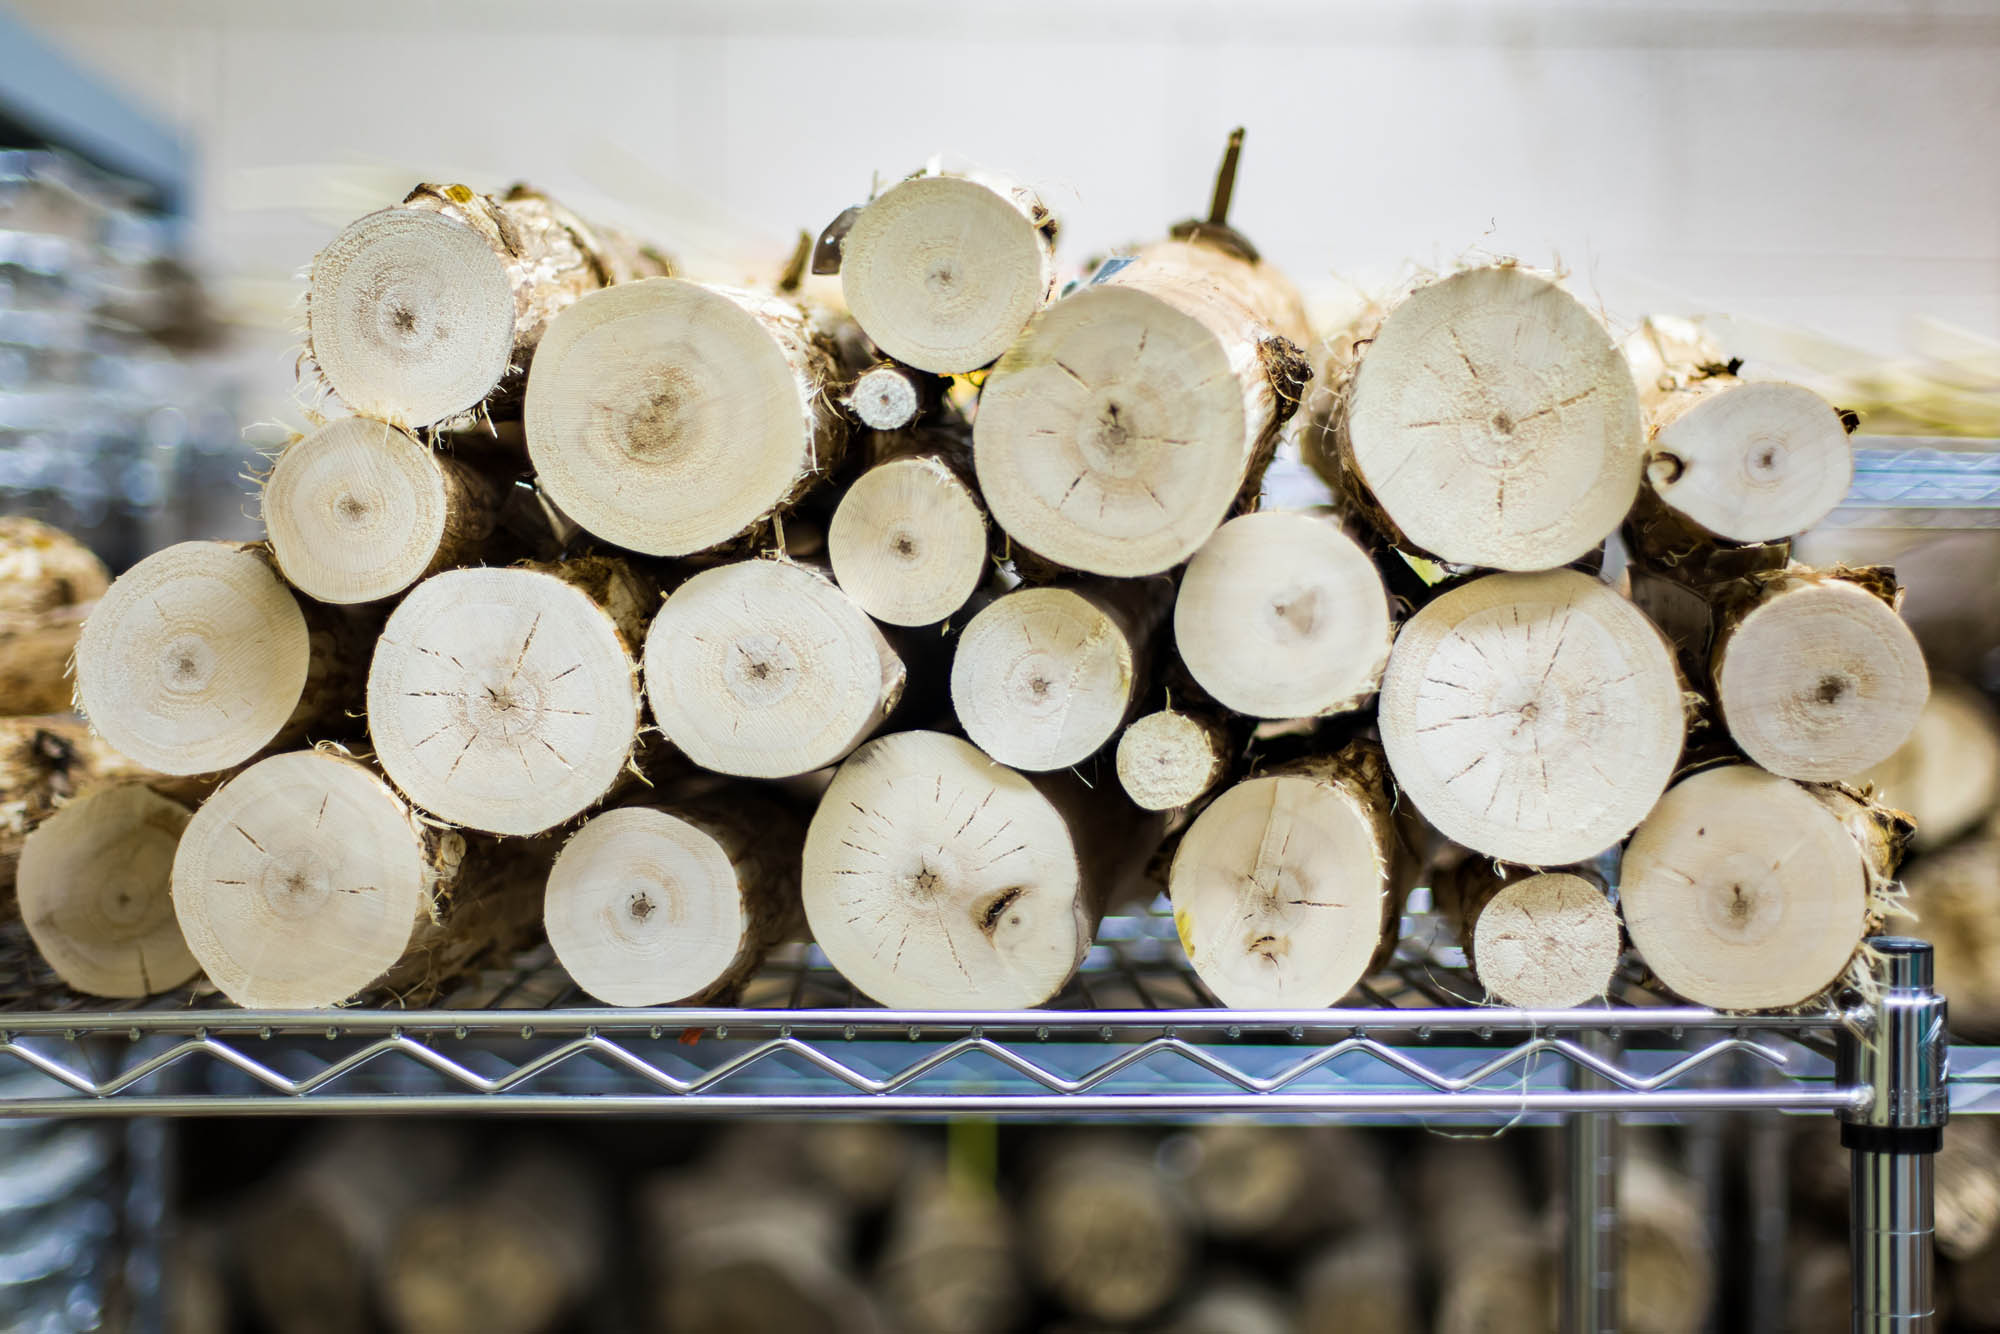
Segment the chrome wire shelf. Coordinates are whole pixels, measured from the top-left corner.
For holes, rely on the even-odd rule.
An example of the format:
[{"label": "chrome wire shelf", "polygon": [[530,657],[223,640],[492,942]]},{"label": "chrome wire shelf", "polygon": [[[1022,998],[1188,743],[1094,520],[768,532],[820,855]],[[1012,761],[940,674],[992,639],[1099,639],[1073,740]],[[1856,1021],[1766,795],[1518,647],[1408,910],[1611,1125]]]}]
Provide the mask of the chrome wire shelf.
[{"label": "chrome wire shelf", "polygon": [[1479,1006],[1479,991],[1452,951],[1427,949],[1429,918],[1406,920],[1404,953],[1345,1009],[1243,1013],[1218,1008],[1185,963],[1169,917],[1159,910],[1108,919],[1075,982],[1048,1010],[898,1013],[869,1006],[810,945],[781,949],[733,1007],[624,1009],[593,1007],[542,948],[472,977],[433,1009],[402,1009],[380,996],[357,1008],[309,1013],[241,1011],[195,991],[120,1009],[89,1008],[45,984],[23,990],[33,1009],[0,1009],[0,1075],[0,1116],[187,1114],[581,1113],[651,1115],[1011,1116],[1044,1119],[1181,1119],[1208,1115],[1472,1124],[1551,1123],[1580,1110],[1670,1115],[1707,1110],[1836,1111],[1859,1096],[1834,1083],[1830,1044],[1845,1015],[1738,1016],[1664,1004],[1624,977],[1612,1002],[1594,1009],[1535,1012]]}]

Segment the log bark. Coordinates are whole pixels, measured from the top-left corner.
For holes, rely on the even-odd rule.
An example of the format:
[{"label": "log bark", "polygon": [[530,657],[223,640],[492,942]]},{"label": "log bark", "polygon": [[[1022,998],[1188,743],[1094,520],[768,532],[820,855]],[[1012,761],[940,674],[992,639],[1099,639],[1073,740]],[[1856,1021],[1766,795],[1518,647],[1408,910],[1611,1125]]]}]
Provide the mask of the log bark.
[{"label": "log bark", "polygon": [[264,751],[312,739],[336,739],[349,734],[362,674],[361,625],[340,610],[303,608],[277,574],[267,548],[224,542],[186,542],[153,553],[115,580],[84,627],[76,652],[77,701],[99,735],[129,758],[166,774],[193,775],[229,769]]},{"label": "log bark", "polygon": [[1088,581],[1065,587],[1021,588],[993,600],[967,623],[953,657],[950,689],[955,712],[970,738],[999,762],[1028,771],[1049,771],[1078,764],[1105,746],[1129,718],[1142,691],[1154,638],[1164,620],[1173,587],[1167,580],[1137,582]]},{"label": "log bark", "polygon": [[872,443],[871,466],[844,492],[827,531],[828,556],[838,585],[876,620],[901,627],[942,623],[964,607],[989,571],[989,538],[986,514],[972,480],[970,455],[961,432],[933,429],[877,438]]},{"label": "log bark", "polygon": [[1302,351],[1285,335],[1286,312],[1272,308],[1275,278],[1261,266],[1193,242],[1166,242],[1129,261],[1108,262],[1092,282],[1039,314],[993,370],[982,392],[974,436],[978,480],[995,519],[1017,544],[1058,565],[1100,575],[1137,576],[1166,571],[1191,556],[1258,481],[1311,373]]},{"label": "log bark", "polygon": [[1170,811],[1192,806],[1228,776],[1236,751],[1225,724],[1213,713],[1179,712],[1169,708],[1139,716],[1126,726],[1119,739],[1115,759],[1117,776],[1127,796],[1144,811]]},{"label": "log bark", "polygon": [[902,660],[872,620],[820,570],[787,560],[751,559],[708,569],[681,584],[659,609],[645,640],[644,668],[653,716],[669,740],[697,764],[721,773],[754,778],[785,778],[837,764],[881,726],[901,698],[906,675]]},{"label": "log bark", "polygon": [[409,592],[390,617],[377,644],[367,684],[370,734],[385,772],[413,802],[445,821],[497,834],[534,835],[571,819],[605,796],[630,761],[640,718],[635,649],[654,597],[651,587],[622,562],[596,556],[543,566],[454,570],[433,576]]},{"label": "log bark", "polygon": [[1854,474],[1852,448],[1840,414],[1820,396],[1801,386],[1779,382],[1746,382],[1724,373],[1696,379],[1670,392],[1650,413],[1645,479],[1651,495],[1685,522],[1721,541],[1756,543],[1790,538],[1819,524],[1845,496]]},{"label": "log bark", "polygon": [[460,833],[424,821],[371,767],[330,750],[291,752],[259,762],[225,784],[195,813],[182,835],[171,874],[174,907],[189,948],[218,990],[246,1009],[328,1008],[379,986],[406,1001],[430,997],[444,982],[484,955],[518,946],[535,932],[547,857],[531,846],[469,845]]},{"label": "log bark", "polygon": [[623,284],[581,299],[550,326],[529,379],[525,408],[527,443],[542,489],[586,530],[621,547],[651,555],[683,556],[708,551],[756,533],[795,504],[841,457],[847,429],[833,397],[838,370],[831,343],[797,302],[674,279]]},{"label": "log bark", "polygon": [[84,994],[122,998],[141,997],[171,990],[189,981],[200,970],[182,935],[169,892],[176,846],[192,813],[189,806],[157,792],[140,779],[101,784],[70,800],[26,837],[17,870],[20,914],[38,951],[66,984]]},{"label": "log bark", "polygon": [[893,360],[883,360],[870,365],[857,376],[840,402],[864,426],[877,432],[896,432],[908,429],[937,406],[948,381]]},{"label": "log bark", "polygon": [[1879,924],[1889,904],[1886,892],[1908,838],[1907,820],[1861,799],[1852,789],[1802,786],[1746,764],[1705,770],[1674,785],[1638,828],[1623,856],[1620,903],[1634,946],[1660,982],[1694,1003],[1743,1012],[1803,1007],[1843,980],[1866,933]]},{"label": "log bark", "polygon": [[1986,819],[2000,803],[2000,718],[1982,693],[1958,681],[1933,679],[1931,692],[1907,740],[1884,761],[1867,769],[1850,781],[1872,786],[1879,801],[1908,813],[1917,824],[1913,848],[1921,852],[1945,847]]},{"label": "log bark", "polygon": [[1113,1136],[1078,1133],[1038,1164],[1025,1189],[1021,1215],[1029,1266],[1039,1285],[1065,1307],[1079,1316],[1116,1325],[1142,1325],[1168,1304],[1184,1284],[1193,1254],[1193,1237],[1184,1204],[1169,1189],[1143,1146]]},{"label": "log bark", "polygon": [[1436,908],[1456,935],[1478,980],[1497,1003],[1525,1009],[1562,1009],[1580,1006],[1606,995],[1623,946],[1619,919],[1596,872],[1580,866],[1541,874],[1467,854],[1451,865],[1433,868],[1431,882]]},{"label": "log bark", "polygon": [[956,375],[988,365],[1009,348],[1032,316],[1053,297],[1057,279],[1054,251],[1057,223],[1036,193],[1011,181],[975,174],[926,173],[907,179],[869,202],[852,222],[840,246],[840,278],[845,303],[864,333],[887,354],[919,370]]},{"label": "log bark", "polygon": [[1588,554],[1619,525],[1639,491],[1645,445],[1639,402],[1627,365],[1598,318],[1544,275],[1507,264],[1462,271],[1419,288],[1387,312],[1372,338],[1353,342],[1354,360],[1336,368],[1324,449],[1316,460],[1330,485],[1375,522],[1397,545],[1455,564],[1521,571],[1557,568]]},{"label": "log bark", "polygon": [[1888,758],[1910,736],[1930,689],[1922,649],[1896,611],[1894,576],[1883,568],[1817,570],[1795,566],[1757,581],[1722,612],[1712,668],[1718,703],[1731,735],[1755,763],[1788,778],[1826,782],[1844,780]]},{"label": "log bark", "polygon": [[934,1171],[911,1183],[896,1203],[881,1261],[877,1286],[883,1311],[894,1328],[941,1334],[1002,1334],[1017,1327],[1027,1293],[1020,1272],[1015,1229],[1003,1204],[990,1188]]},{"label": "log bark", "polygon": [[93,552],[63,531],[25,516],[0,516],[0,715],[26,716],[66,712],[73,706],[69,666],[84,620],[109,585],[109,572]]},{"label": "log bark", "polygon": [[653,1308],[658,1328],[697,1334],[787,1334],[801,1329],[831,1334],[881,1334],[882,1323],[867,1296],[848,1275],[849,1222],[826,1197],[768,1177],[767,1172],[714,1172],[662,1181],[642,1195],[640,1207],[652,1238],[658,1281]]},{"label": "log bark", "polygon": [[280,456],[261,496],[263,517],[277,566],[294,588],[319,601],[340,604],[366,603],[394,596],[426,576],[477,560],[496,525],[504,489],[467,463],[435,451],[387,423],[352,416],[334,420],[291,444]]},{"label": "log bark", "polygon": [[476,193],[464,186],[423,184],[397,205],[350,223],[315,260],[309,277],[307,358],[350,409],[406,429],[428,426],[479,407],[525,370],[556,313],[612,280],[669,271],[664,261],[617,240],[611,245],[547,198],[519,186],[503,200]]},{"label": "log bark", "polygon": [[803,858],[803,896],[814,939],[846,979],[880,1004],[907,1009],[1019,1009],[1041,1004],[1060,992],[1085,956],[1106,907],[1135,876],[1159,839],[1159,822],[1144,819],[1101,783],[1094,792],[1067,775],[1034,782],[990,759],[967,741],[933,732],[901,732],[869,742],[848,759],[827,789],[808,831]]},{"label": "log bark", "polygon": [[1681,684],[1667,643],[1647,618],[1611,587],[1579,571],[1484,576],[1441,595],[1408,622],[1396,640],[1383,683],[1378,724],[1397,783],[1445,836],[1489,856],[1528,866],[1564,865],[1588,859],[1623,838],[1651,808],[1675,771],[1685,731]]},{"label": "log bark", "polygon": [[805,823],[786,806],[740,789],[670,806],[632,804],[593,817],[566,843],[549,876],[544,911],[548,937],[559,961],[581,988],[610,1005],[651,1005],[732,997],[777,943],[798,937],[804,924],[797,876]]},{"label": "log bark", "polygon": [[1169,890],[1180,940],[1199,977],[1224,1005],[1247,1009],[1304,1009],[1333,1005],[1367,974],[1412,866],[1392,817],[1392,794],[1380,749],[1358,741],[1334,755],[1296,761],[1235,784],[1207,806],[1183,835],[1169,871]]},{"label": "log bark", "polygon": [[1301,1275],[1301,1314],[1298,1334],[1406,1334],[1420,1328],[1416,1260],[1409,1242],[1397,1231],[1381,1229],[1349,1235],[1331,1244],[1308,1264]]},{"label": "log bark", "polygon": [[124,758],[72,717],[0,717],[0,907],[12,906],[18,863],[25,838],[64,803],[95,783],[145,775],[148,771]]},{"label": "log bark", "polygon": [[352,1123],[308,1143],[296,1165],[259,1190],[237,1216],[232,1229],[246,1295],[261,1327],[279,1334],[367,1334],[378,1327],[376,1298],[392,1253],[397,1223],[403,1216],[448,1192],[463,1158],[459,1138],[436,1127]]},{"label": "log bark", "polygon": [[27,716],[66,712],[72,708],[74,689],[70,679],[70,665],[85,622],[96,608],[93,602],[28,613],[0,613],[0,715]]},{"label": "log bark", "polygon": [[383,1291],[391,1326],[401,1334],[455,1334],[472,1329],[488,1334],[543,1334],[585,1299],[605,1265],[605,1209],[583,1164],[547,1151],[525,1150],[500,1166],[483,1186],[455,1199],[431,1202],[406,1214],[397,1228]]},{"label": "log bark", "polygon": [[1194,556],[1183,577],[1174,609],[1174,638],[1181,658],[1201,688],[1234,712],[1267,719],[1327,716],[1362,706],[1376,691],[1388,656],[1393,627],[1389,599],[1372,559],[1328,514],[1274,511],[1244,515],[1223,525]]},{"label": "log bark", "polygon": [[59,529],[24,515],[0,516],[0,616],[27,616],[93,602],[105,592],[111,578],[102,561],[78,540]]}]

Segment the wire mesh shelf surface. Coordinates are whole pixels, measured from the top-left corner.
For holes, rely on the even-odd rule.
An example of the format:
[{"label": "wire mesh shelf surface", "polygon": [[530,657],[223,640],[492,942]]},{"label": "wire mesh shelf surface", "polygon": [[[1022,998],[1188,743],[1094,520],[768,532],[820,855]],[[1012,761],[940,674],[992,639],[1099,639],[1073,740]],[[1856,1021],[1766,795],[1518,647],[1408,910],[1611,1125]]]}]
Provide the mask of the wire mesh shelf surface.
[{"label": "wire mesh shelf surface", "polygon": [[730,1007],[627,1009],[595,1007],[542,948],[467,978],[430,1009],[401,1009],[397,997],[373,996],[356,1008],[308,1013],[242,1011],[196,991],[108,1010],[16,969],[29,982],[0,1000],[0,1116],[236,1113],[586,1113],[652,1115],[1016,1116],[1042,1119],[1252,1117],[1495,1124],[1545,1122],[1582,1109],[1673,1114],[1732,1108],[1828,1112],[1857,1096],[1835,1084],[1829,1042],[1843,1015],[1738,1016],[1664,1004],[1623,977],[1612,1001],[1591,1009],[1533,1012],[1480,1006],[1478,989],[1450,951],[1424,948],[1425,921],[1407,922],[1405,951],[1343,1009],[1251,1013],[1218,1008],[1188,967],[1168,916],[1157,911],[1107,919],[1075,982],[1046,1010],[900,1013],[870,1006],[808,944],[785,947]]}]

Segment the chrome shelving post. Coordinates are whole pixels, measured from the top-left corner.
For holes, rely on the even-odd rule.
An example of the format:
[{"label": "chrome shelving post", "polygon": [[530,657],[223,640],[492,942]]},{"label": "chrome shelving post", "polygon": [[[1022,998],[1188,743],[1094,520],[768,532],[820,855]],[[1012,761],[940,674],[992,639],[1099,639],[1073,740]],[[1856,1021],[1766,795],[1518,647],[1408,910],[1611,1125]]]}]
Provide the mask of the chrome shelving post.
[{"label": "chrome shelving post", "polygon": [[1880,998],[1841,1033],[1838,1083],[1855,1091],[1854,1102],[1841,1111],[1843,1146],[1851,1151],[1852,1330],[1857,1334],[1913,1334],[1934,1329],[1933,1168],[1948,1110],[1946,1004],[1934,989],[1932,946],[1922,940],[1882,936],[1872,940]]},{"label": "chrome shelving post", "polygon": [[[1619,1113],[1606,1111],[1573,1113],[1565,1123],[1567,1169],[1562,1334],[1610,1334],[1618,1328],[1618,1243]],[[1617,1044],[1613,1034],[1599,1030],[1579,1034],[1579,1045],[1602,1060],[1615,1060]],[[1579,1066],[1574,1084],[1580,1089],[1605,1086],[1602,1078]]]}]

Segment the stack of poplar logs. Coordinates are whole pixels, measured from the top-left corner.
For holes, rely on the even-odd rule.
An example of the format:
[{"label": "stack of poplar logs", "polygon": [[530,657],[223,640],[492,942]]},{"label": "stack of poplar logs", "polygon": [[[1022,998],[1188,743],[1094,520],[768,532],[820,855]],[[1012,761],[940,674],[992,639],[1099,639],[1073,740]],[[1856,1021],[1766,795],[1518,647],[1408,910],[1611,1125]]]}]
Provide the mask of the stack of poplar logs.
[{"label": "stack of poplar logs", "polygon": [[[1652,321],[1624,346],[1555,277],[1506,261],[1426,280],[1316,340],[1296,289],[1226,220],[1240,140],[1232,141],[1208,212],[1064,285],[1048,208],[1017,183],[929,169],[846,212],[764,289],[718,286],[522,187],[499,198],[431,184],[345,228],[312,264],[303,376],[329,417],[276,458],[262,495],[266,543],[187,542],[145,559],[103,593],[75,652],[77,699],[104,742],[157,773],[220,782],[198,809],[144,781],[68,805],[29,840],[45,950],[108,949],[170,906],[193,958],[226,996],[248,1007],[328,1007],[370,990],[421,998],[470,961],[544,932],[575,981],[609,1004],[731,997],[769,948],[804,931],[867,997],[902,1009],[1030,1008],[1063,991],[1109,908],[1165,887],[1192,967],[1221,1003],[1272,1010],[1330,1006],[1390,955],[1406,890],[1428,882],[1490,996],[1526,1008],[1579,1004],[1605,992],[1628,937],[1660,985],[1695,1002],[1748,1011],[1804,1005],[1838,985],[1889,908],[1909,821],[1843,781],[1888,758],[1915,725],[1929,687],[1888,569],[1799,568],[1788,544],[1840,501],[1853,465],[1843,415],[1801,387],[1748,379],[1686,327]],[[1306,459],[1330,488],[1322,509],[1260,510],[1260,481],[1277,454]],[[124,981],[146,991],[181,980],[149,962]],[[1607,856],[1624,846],[1619,904],[1606,895]]]},{"label": "stack of poplar logs", "polygon": [[[632,1326],[697,1334],[1006,1334],[1018,1330],[1147,1330],[1170,1334],[1544,1334],[1555,1328],[1559,1230],[1530,1185],[1539,1174],[1527,1141],[1478,1142],[1397,1131],[1218,1124],[1174,1132],[1119,1128],[953,1135],[876,1122],[728,1128],[693,1146],[671,1141],[672,1167],[656,1167],[662,1140],[602,1146],[543,1135],[530,1148],[503,1136],[482,1150],[463,1129],[356,1122],[309,1141],[209,1222],[235,1265],[210,1260],[208,1290],[247,1306],[258,1328],[284,1334],[388,1328],[402,1334],[538,1334],[552,1328],[605,1328],[611,1309],[644,1312]],[[1717,1292],[1718,1265],[1695,1183],[1671,1166],[1670,1145],[1636,1132],[1621,1183],[1625,1328],[1639,1334],[1695,1334]],[[200,1331],[228,1327],[212,1314]]]}]

